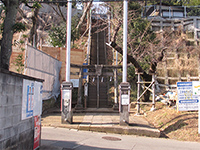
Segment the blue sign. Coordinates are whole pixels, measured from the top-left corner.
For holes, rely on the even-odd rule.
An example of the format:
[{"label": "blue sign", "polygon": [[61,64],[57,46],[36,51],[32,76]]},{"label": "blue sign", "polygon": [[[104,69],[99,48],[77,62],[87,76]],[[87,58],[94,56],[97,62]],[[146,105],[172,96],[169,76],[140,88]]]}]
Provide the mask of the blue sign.
[{"label": "blue sign", "polygon": [[178,102],[177,100],[178,111],[187,111],[198,110],[198,101],[199,103],[198,95],[193,95],[193,86],[192,82],[177,82],[177,86]]},{"label": "blue sign", "polygon": [[32,117],[33,115],[34,100],[34,83],[32,83],[30,87],[28,84],[27,89],[27,100],[26,113],[26,117]]},{"label": "blue sign", "polygon": [[[84,68],[83,67],[83,71],[84,73],[88,72],[88,69]],[[85,75],[84,74],[83,79],[87,79],[87,75]],[[83,63],[83,65],[89,65],[87,63]]]}]

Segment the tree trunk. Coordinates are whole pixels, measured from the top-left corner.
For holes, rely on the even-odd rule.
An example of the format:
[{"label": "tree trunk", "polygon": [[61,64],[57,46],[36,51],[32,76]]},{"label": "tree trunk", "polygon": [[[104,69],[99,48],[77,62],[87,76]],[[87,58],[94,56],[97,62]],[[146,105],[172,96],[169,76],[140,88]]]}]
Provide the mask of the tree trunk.
[{"label": "tree trunk", "polygon": [[[154,60],[152,61],[149,69],[149,74],[148,74],[144,71],[140,65],[134,57],[130,55],[127,55],[127,63],[132,63],[137,71],[137,72],[142,73],[141,76],[144,82],[145,81],[151,81],[152,79],[152,75],[150,73],[155,73],[157,65],[157,62],[162,61],[162,60],[164,56],[164,52],[166,48],[164,47],[163,47],[160,55],[157,60]],[[118,52],[122,55],[123,55],[123,51],[122,48],[117,45],[116,40],[117,32],[119,31],[121,24],[122,26],[122,22],[123,21],[119,20],[117,25],[114,31],[113,38],[112,36],[111,43],[109,45]],[[149,101],[150,93],[148,90],[147,91],[144,95],[143,101],[145,102]],[[147,83],[144,85],[148,87],[151,84]]]},{"label": "tree trunk", "polygon": [[33,25],[30,32],[30,41],[33,47],[36,47],[37,45],[37,26],[38,18],[39,8],[35,8],[33,17],[32,18]]},{"label": "tree trunk", "polygon": [[0,60],[0,67],[3,68],[7,70],[9,70],[10,57],[12,52],[12,47],[13,31],[13,27],[15,23],[15,20],[19,5],[19,0],[2,0],[2,1],[6,7],[6,16],[4,21],[3,32],[1,45]]},{"label": "tree trunk", "polygon": [[[127,55],[127,59],[128,63],[132,63],[137,70],[137,71],[141,73],[141,72],[144,74],[141,74],[141,78],[142,77],[144,81],[151,81],[152,77],[152,76],[146,73],[139,64],[134,57],[133,57],[129,55]],[[111,42],[111,46],[122,55],[123,55],[123,51],[122,48],[118,46],[115,42]],[[144,95],[143,100],[145,102],[149,101],[150,93],[148,90],[147,91]],[[148,82],[147,84],[146,82],[145,86],[149,86]]]}]

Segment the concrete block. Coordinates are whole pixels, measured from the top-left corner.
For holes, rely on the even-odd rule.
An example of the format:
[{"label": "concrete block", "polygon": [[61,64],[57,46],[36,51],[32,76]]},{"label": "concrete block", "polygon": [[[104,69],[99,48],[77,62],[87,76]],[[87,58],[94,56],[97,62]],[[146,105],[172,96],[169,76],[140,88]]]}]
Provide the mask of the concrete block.
[{"label": "concrete block", "polygon": [[19,132],[19,143],[23,142],[26,138],[26,135],[25,137],[26,133],[24,132]]},{"label": "concrete block", "polygon": [[16,77],[15,85],[19,87],[21,86],[22,88],[23,84],[23,79],[19,77]]},{"label": "concrete block", "polygon": [[17,105],[22,105],[22,95],[15,95],[14,98],[14,104]]},{"label": "concrete block", "polygon": [[11,133],[12,127],[7,127],[9,128],[4,129],[4,137],[5,139],[9,139],[11,137]]},{"label": "concrete block", "polygon": [[0,129],[4,129],[5,127],[6,121],[5,123],[6,118],[4,117],[5,118],[0,118]]},{"label": "concrete block", "polygon": [[6,95],[14,95],[15,90],[15,86],[11,85],[5,85],[4,83],[3,88],[2,92],[4,92],[1,94]]},{"label": "concrete block", "polygon": [[13,85],[15,85],[16,80],[16,76],[7,75],[6,78],[6,84]]},{"label": "concrete block", "polygon": [[15,105],[15,107],[14,105],[12,109],[13,111],[13,115],[17,116],[15,115],[21,115],[22,107],[21,105]]},{"label": "concrete block", "polygon": [[16,96],[22,96],[22,91],[23,87],[21,86],[19,86],[15,85],[15,89],[14,94]]},{"label": "concrete block", "polygon": [[11,127],[13,125],[13,121],[12,116],[8,116],[10,117],[6,117],[5,122],[5,128]]},{"label": "concrete block", "polygon": [[2,89],[2,84],[0,82],[0,95],[2,95],[3,87]]},{"label": "concrete block", "polygon": [[33,118],[30,118],[27,123],[26,125],[26,129],[29,130],[33,129],[34,123],[32,119]]},{"label": "concrete block", "polygon": [[13,115],[13,109],[12,105],[10,106],[6,106],[4,107],[5,111],[5,117],[9,117]]},{"label": "concrete block", "polygon": [[13,115],[15,116],[11,116],[13,117],[13,121],[12,121],[14,125],[18,125],[20,123],[21,119],[21,115]]},{"label": "concrete block", "polygon": [[19,139],[19,125],[14,125],[16,126],[13,126],[14,135],[18,137]]},{"label": "concrete block", "polygon": [[4,129],[0,129],[0,142],[1,142],[5,139],[4,136]]},{"label": "concrete block", "polygon": [[0,73],[0,83],[4,83],[6,80],[6,74],[2,73]]},{"label": "concrete block", "polygon": [[28,125],[26,124],[27,122],[23,123],[20,123],[19,126],[19,133],[25,132],[28,128]]},{"label": "concrete block", "polygon": [[0,105],[0,118],[1,118],[5,117],[5,107]]},{"label": "concrete block", "polygon": [[14,102],[14,95],[7,95],[7,105],[10,106],[15,105]]},{"label": "concrete block", "polygon": [[4,145],[3,145],[5,149],[9,149],[11,146],[11,138],[8,138],[10,139],[6,139],[4,142]]},{"label": "concrete block", "polygon": [[[34,135],[34,130],[27,130],[19,134],[19,143],[21,143],[25,141],[33,141]],[[33,143],[34,142],[30,142],[29,144]]]},{"label": "concrete block", "polygon": [[12,148],[16,147],[18,144],[19,140],[17,136],[13,136],[11,139],[11,142]]},{"label": "concrete block", "polygon": [[11,127],[10,131],[11,129],[11,137],[13,137],[17,136],[18,132],[18,127],[16,125],[15,127]]},{"label": "concrete block", "polygon": [[1,97],[0,102],[0,106],[4,106],[7,105],[8,99],[9,98],[5,95],[0,95]]},{"label": "concrete block", "polygon": [[29,129],[34,129],[34,117],[32,117],[31,119],[30,117],[29,124]]},{"label": "concrete block", "polygon": [[0,149],[3,150],[4,149],[3,145],[3,141],[0,141]]}]

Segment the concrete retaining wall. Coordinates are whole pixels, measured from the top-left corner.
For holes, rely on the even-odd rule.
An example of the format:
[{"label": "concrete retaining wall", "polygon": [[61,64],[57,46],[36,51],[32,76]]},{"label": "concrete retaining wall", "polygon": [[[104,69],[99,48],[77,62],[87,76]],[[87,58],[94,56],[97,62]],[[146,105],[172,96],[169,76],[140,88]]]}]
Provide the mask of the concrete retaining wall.
[{"label": "concrete retaining wall", "polygon": [[22,96],[23,82],[23,78],[25,78],[29,80],[36,80],[36,79],[21,75],[11,72],[0,69],[0,150],[8,149],[19,150],[31,150],[33,149],[34,135],[34,117],[28,118],[30,119],[21,120],[22,106]]}]

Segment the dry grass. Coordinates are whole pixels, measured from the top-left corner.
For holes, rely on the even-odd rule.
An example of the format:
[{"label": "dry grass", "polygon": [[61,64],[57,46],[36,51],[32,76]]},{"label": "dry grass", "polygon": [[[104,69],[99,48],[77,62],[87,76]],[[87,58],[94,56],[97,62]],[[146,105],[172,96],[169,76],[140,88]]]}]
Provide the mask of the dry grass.
[{"label": "dry grass", "polygon": [[162,137],[179,140],[186,141],[193,141],[200,142],[200,138],[198,134],[198,113],[197,111],[193,112],[178,112],[174,109],[164,105],[160,103],[157,103],[157,110],[153,111],[155,112],[150,112],[149,110],[149,106],[144,106],[143,110],[145,111],[145,117],[149,123],[153,125],[162,132]]}]

